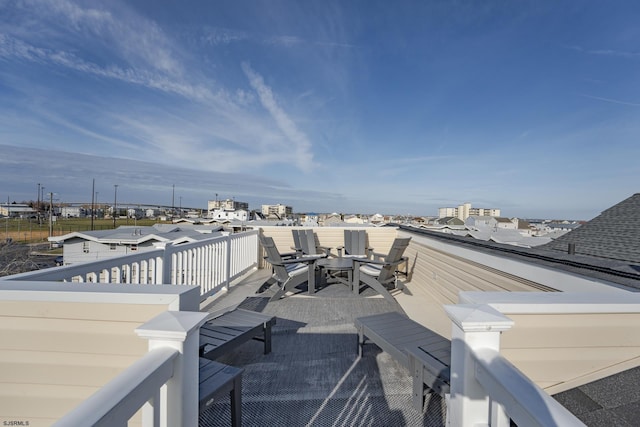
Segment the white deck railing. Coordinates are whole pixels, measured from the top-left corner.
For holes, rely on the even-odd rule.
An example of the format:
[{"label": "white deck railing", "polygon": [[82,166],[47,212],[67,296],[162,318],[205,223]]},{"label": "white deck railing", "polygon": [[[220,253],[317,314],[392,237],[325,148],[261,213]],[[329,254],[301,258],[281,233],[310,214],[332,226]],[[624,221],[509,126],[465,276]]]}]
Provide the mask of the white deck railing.
[{"label": "white deck railing", "polygon": [[175,312],[166,311],[135,330],[140,337],[149,340],[149,352],[55,423],[55,427],[73,427],[82,425],[126,427],[133,416],[142,408],[143,425],[156,427],[161,426],[197,426],[199,409],[198,390],[199,375],[198,364],[199,327],[207,317],[208,313],[179,311]]},{"label": "white deck railing", "polygon": [[257,231],[248,231],[240,233],[216,237],[197,242],[175,245],[169,244],[165,247],[133,254],[80,264],[46,269],[1,278],[5,280],[54,281],[107,283],[192,285],[201,286],[201,295],[203,299],[217,292],[258,265],[258,246]]},{"label": "white deck railing", "polygon": [[[148,400],[153,407],[158,406],[158,413],[163,411],[158,403],[160,389],[174,374],[174,361],[179,353],[177,349],[168,348],[159,348],[148,353],[133,364],[113,380],[101,388],[72,411],[68,413],[53,425],[57,427],[73,427],[84,425],[98,427],[127,426],[128,422]],[[157,425],[154,419],[153,425]]]},{"label": "white deck railing", "polygon": [[461,292],[460,297],[461,304],[444,306],[453,323],[451,351],[451,388],[448,408],[450,425],[455,426],[489,425],[499,427],[509,427],[511,418],[517,425],[536,426],[584,426],[584,424],[500,354],[500,333],[511,328],[514,322],[502,313],[514,315],[519,313],[534,314],[586,314],[640,313],[640,295],[632,293],[531,293],[478,292]]}]

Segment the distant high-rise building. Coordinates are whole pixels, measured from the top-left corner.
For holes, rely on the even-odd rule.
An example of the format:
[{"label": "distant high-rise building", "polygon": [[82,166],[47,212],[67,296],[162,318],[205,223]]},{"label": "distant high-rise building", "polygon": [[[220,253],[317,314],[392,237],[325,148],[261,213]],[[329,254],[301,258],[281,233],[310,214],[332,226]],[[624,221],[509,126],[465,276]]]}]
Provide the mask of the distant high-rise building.
[{"label": "distant high-rise building", "polygon": [[471,203],[467,203],[460,205],[457,207],[445,207],[439,208],[439,218],[450,217],[454,217],[458,218],[463,221],[467,219],[470,216],[484,216],[499,217],[501,213],[500,209],[492,208],[472,208]]},{"label": "distant high-rise building", "polygon": [[219,211],[217,210],[226,211],[232,211],[243,210],[248,211],[249,207],[248,203],[236,201],[234,199],[216,200],[208,200],[208,211]]},{"label": "distant high-rise building", "polygon": [[262,209],[261,211],[263,215],[268,216],[272,214],[276,214],[279,218],[292,217],[292,207],[280,204],[275,205],[262,205]]}]

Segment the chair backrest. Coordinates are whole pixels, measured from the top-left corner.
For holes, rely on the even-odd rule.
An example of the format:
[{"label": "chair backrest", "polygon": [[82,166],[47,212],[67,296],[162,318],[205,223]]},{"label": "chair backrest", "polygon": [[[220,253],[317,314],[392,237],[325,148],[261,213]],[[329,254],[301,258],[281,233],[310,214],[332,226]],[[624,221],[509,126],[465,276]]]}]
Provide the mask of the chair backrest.
[{"label": "chair backrest", "polygon": [[402,260],[403,255],[412,237],[406,238],[395,238],[395,239],[389,251],[384,260],[387,263],[392,263],[382,267],[378,280],[379,282],[384,283],[392,279],[395,279],[395,275],[398,264],[397,263]]},{"label": "chair backrest", "polygon": [[367,256],[367,234],[365,230],[348,230],[344,229],[344,246],[346,255],[359,256]]},{"label": "chair backrest", "polygon": [[289,276],[289,274],[286,268],[282,262],[282,258],[278,250],[272,237],[265,236],[261,231],[258,234],[260,242],[264,249],[267,255],[266,260],[268,262],[272,265],[275,277],[278,281],[282,282],[286,281]]},{"label": "chair backrest", "polygon": [[318,243],[316,239],[316,235],[313,230],[309,229],[293,229],[292,232],[295,246],[296,250],[301,250],[303,255],[322,255],[318,250]]}]

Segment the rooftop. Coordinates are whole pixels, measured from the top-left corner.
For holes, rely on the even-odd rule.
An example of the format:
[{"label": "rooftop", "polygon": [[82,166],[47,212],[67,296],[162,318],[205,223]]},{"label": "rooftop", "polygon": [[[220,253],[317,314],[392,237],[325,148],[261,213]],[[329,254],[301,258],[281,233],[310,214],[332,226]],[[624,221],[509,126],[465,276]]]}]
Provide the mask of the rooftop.
[{"label": "rooftop", "polygon": [[[381,253],[395,236],[411,234],[413,242],[406,253],[409,258],[409,271],[404,290],[395,290],[392,295],[410,317],[444,336],[451,336],[452,321],[444,314],[444,306],[482,300],[486,296],[508,301],[513,295],[522,308],[537,310],[561,291],[570,293],[598,290],[600,294],[586,296],[589,306],[601,305],[602,299],[624,301],[613,314],[607,311],[548,311],[533,319],[530,312],[500,311],[515,320],[515,329],[502,335],[501,351],[538,386],[542,387],[589,426],[632,425],[640,412],[640,395],[636,389],[640,368],[636,368],[640,343],[637,333],[640,303],[628,302],[640,287],[640,264],[637,259],[621,260],[586,254],[571,254],[547,248],[527,249],[408,228],[370,228],[370,243]],[[243,368],[243,416],[245,425],[444,425],[444,402],[436,395],[430,396],[421,413],[411,408],[411,379],[408,371],[374,345],[367,346],[363,358],[357,358],[354,318],[394,310],[389,302],[370,290],[356,297],[340,284],[330,285],[309,296],[302,284],[298,292],[278,301],[269,302],[270,290],[263,286],[270,274],[269,269],[258,269],[242,281],[219,293],[220,287],[255,267],[258,258],[256,231],[211,240],[221,248],[236,242],[244,253],[205,249],[206,242],[195,242],[171,248],[177,263],[157,250],[147,262],[144,254],[117,259],[117,274],[107,259],[92,266],[70,266],[7,280],[14,289],[20,280],[57,281],[81,274],[83,281],[95,281],[105,276],[106,282],[118,283],[125,278],[142,281],[129,283],[170,283],[180,285],[202,285],[202,298],[212,295],[199,307],[212,313],[223,307],[236,306],[274,315],[278,318],[273,334],[273,352],[264,356],[258,343],[248,342],[219,361]],[[207,258],[195,256],[200,250],[219,255],[229,253],[246,258],[238,270],[205,289],[203,269],[187,260],[206,262]],[[224,400],[200,416],[200,425],[229,425],[229,408]],[[320,242],[335,248],[342,240],[342,230],[326,226],[317,230]],[[291,232],[288,227],[272,227],[269,232],[283,249],[290,247]],[[575,323],[558,327],[558,314]],[[191,274],[172,274],[178,267]],[[569,347],[562,348],[566,337],[570,337]],[[610,332],[619,332],[619,338],[611,339]],[[38,283],[44,290],[51,283]],[[218,266],[212,272],[225,271]]]}]

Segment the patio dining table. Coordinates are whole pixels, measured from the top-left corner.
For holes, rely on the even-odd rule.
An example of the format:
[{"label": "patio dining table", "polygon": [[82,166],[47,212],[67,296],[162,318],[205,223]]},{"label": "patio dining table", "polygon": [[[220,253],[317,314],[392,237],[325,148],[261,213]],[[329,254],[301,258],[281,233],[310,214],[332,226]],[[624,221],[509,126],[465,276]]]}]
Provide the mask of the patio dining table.
[{"label": "patio dining table", "polygon": [[324,258],[317,261],[316,265],[324,271],[326,275],[326,284],[335,283],[341,283],[349,287],[351,291],[353,288],[353,268],[354,264],[352,258],[343,258],[340,257],[336,258]]}]

